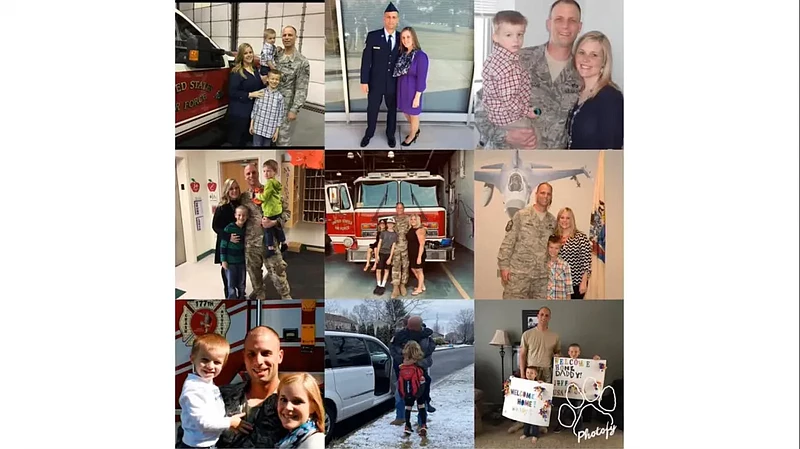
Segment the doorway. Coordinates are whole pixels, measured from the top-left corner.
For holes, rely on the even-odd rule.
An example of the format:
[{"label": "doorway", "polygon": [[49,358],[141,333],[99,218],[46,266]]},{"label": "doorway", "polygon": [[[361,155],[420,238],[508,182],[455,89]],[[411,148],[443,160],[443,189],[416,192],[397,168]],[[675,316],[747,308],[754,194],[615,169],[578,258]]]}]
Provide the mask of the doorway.
[{"label": "doorway", "polygon": [[186,262],[186,255],[181,208],[177,172],[178,159],[176,159],[175,184],[175,253],[175,265],[176,267]]},{"label": "doorway", "polygon": [[261,172],[261,168],[259,167],[257,158],[249,159],[236,161],[220,162],[220,176],[221,184],[224,185],[224,182],[228,179],[235,179],[239,185],[241,192],[243,193],[248,190],[248,185],[245,179],[244,170],[247,164],[255,164],[259,173]]}]

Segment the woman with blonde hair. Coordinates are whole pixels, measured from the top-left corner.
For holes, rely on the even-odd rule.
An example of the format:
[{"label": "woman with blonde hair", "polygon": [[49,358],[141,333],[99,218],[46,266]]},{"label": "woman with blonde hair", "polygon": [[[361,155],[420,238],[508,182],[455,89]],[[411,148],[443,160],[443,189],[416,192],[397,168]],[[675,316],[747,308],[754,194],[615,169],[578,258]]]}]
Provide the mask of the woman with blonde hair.
[{"label": "woman with blonde hair", "polygon": [[419,215],[410,215],[409,220],[410,227],[406,235],[409,263],[409,267],[411,271],[417,279],[417,286],[411,294],[415,296],[420,294],[426,290],[424,282],[424,273],[423,268],[426,257],[425,245],[427,230],[422,224]]},{"label": "woman with blonde hair", "polygon": [[293,448],[302,449],[322,449],[325,445],[324,423],[325,415],[322,397],[317,381],[310,374],[303,372],[289,375],[281,379],[277,392],[278,396],[277,410],[282,426],[290,432],[275,446],[279,449]]},{"label": "woman with blonde hair", "polygon": [[420,133],[419,118],[422,106],[422,95],[426,88],[426,82],[428,73],[429,61],[427,54],[422,51],[415,30],[411,27],[405,27],[400,34],[400,54],[397,59],[393,74],[397,78],[397,107],[404,115],[410,126],[409,134],[401,141],[401,146],[409,146],[415,142]]},{"label": "woman with blonde hair", "polygon": [[574,65],[582,80],[582,85],[579,97],[569,114],[567,123],[568,141],[568,149],[588,149],[599,150],[623,148],[623,94],[612,80],[612,69],[613,63],[610,40],[600,31],[590,31],[579,38],[575,44]]},{"label": "woman with blonde hair", "polygon": [[248,43],[242,43],[239,47],[229,77],[229,96],[227,132],[228,143],[234,146],[243,147],[252,139],[249,132],[252,109],[256,98],[263,98],[266,76],[262,76],[256,72],[254,65],[254,54],[253,49]]},{"label": "woman with blonde hair", "polygon": [[[212,219],[212,228],[216,235],[216,239],[214,263],[221,265],[221,243],[223,239],[234,243],[239,243],[239,236],[229,234],[223,231],[227,225],[235,222],[235,210],[240,204],[240,187],[235,179],[229,178],[223,184],[220,194],[220,199]],[[222,298],[228,298],[228,284],[225,269],[221,266],[221,271],[223,282],[223,286],[226,293]]]},{"label": "woman with blonde hair", "polygon": [[583,299],[588,287],[588,281],[591,274],[591,242],[587,235],[578,230],[575,224],[575,218],[574,213],[571,208],[566,207],[559,211],[557,217],[557,223],[555,235],[561,237],[561,247],[559,251],[559,257],[565,261],[569,266],[573,285],[573,293],[570,299]]}]

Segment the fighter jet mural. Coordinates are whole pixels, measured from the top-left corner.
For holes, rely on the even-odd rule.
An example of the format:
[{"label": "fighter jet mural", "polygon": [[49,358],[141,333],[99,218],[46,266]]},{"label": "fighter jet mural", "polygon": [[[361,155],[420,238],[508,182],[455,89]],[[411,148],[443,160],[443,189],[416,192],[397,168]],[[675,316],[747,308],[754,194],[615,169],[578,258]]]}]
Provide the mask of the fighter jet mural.
[{"label": "fighter jet mural", "polygon": [[565,178],[569,178],[575,181],[578,187],[582,186],[576,177],[581,174],[591,178],[586,168],[568,169],[555,169],[551,166],[532,163],[526,163],[521,160],[519,150],[515,150],[510,165],[501,163],[482,166],[480,170],[475,170],[474,177],[475,181],[484,183],[482,196],[483,206],[486,207],[491,201],[495,187],[503,197],[504,208],[510,219],[520,209],[526,207],[531,200],[531,195],[536,186],[543,182],[547,182]]}]

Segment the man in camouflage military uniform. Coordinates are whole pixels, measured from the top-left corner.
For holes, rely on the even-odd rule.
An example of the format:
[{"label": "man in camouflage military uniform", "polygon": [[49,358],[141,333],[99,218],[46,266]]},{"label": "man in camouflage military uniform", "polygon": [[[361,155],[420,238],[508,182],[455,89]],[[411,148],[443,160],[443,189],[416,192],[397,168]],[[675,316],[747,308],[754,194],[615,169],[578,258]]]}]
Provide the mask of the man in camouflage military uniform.
[{"label": "man in camouflage military uniform", "polygon": [[287,113],[280,126],[278,132],[277,146],[285,147],[291,145],[291,139],[297,119],[297,115],[306,101],[308,90],[310,74],[309,60],[296,49],[297,30],[292,26],[285,26],[282,32],[282,40],[284,48],[278,51],[274,61],[277,68],[282,74],[277,90],[283,95]]},{"label": "man in camouflage military uniform", "polygon": [[547,258],[548,238],[554,233],[556,226],[556,219],[548,210],[552,200],[552,186],[547,183],[542,183],[537,186],[534,205],[518,210],[506,226],[506,234],[498,252],[498,263],[504,288],[503,299],[545,299],[548,281]]},{"label": "man in camouflage military uniform", "polygon": [[482,90],[477,93],[477,101],[475,107],[475,123],[481,135],[482,141],[486,149],[514,148],[566,149],[568,144],[568,134],[566,125],[569,113],[579,96],[582,81],[574,66],[572,47],[582,27],[580,6],[573,0],[557,0],[551,7],[550,16],[546,22],[546,27],[550,35],[549,42],[538,46],[519,49],[520,64],[529,72],[532,90],[531,106],[541,110],[541,115],[533,120],[538,134],[538,140],[532,129],[521,128],[507,131],[492,124],[482,105]]},{"label": "man in camouflage military uniform", "polygon": [[393,290],[391,298],[395,299],[400,296],[405,296],[407,293],[406,287],[409,277],[408,243],[406,238],[406,234],[410,228],[410,217],[404,213],[404,205],[401,201],[396,204],[396,212],[394,228],[398,238],[392,263],[392,278]]},{"label": "man in camouflage military uniform", "polygon": [[[249,187],[248,191],[242,193],[240,202],[247,208],[249,212],[245,230],[245,257],[247,270],[254,290],[250,298],[266,299],[266,290],[264,285],[266,280],[261,268],[263,264],[267,270],[267,275],[271,277],[274,285],[282,299],[291,299],[288,281],[285,270],[287,265],[280,252],[276,250],[275,255],[267,257],[266,248],[264,244],[264,233],[262,227],[270,227],[271,220],[263,216],[261,207],[252,201],[257,189],[263,189],[263,185],[259,182],[258,169],[255,164],[249,164],[245,169],[245,178]],[[281,220],[286,221],[289,216],[288,206],[284,203]]]}]

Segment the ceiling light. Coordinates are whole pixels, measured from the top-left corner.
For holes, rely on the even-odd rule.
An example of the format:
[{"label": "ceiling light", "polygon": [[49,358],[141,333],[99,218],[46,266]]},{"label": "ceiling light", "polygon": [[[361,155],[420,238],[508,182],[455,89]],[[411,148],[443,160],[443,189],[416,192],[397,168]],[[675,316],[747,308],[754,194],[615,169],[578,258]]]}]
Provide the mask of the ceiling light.
[{"label": "ceiling light", "polygon": [[347,158],[350,159],[354,159],[354,153],[352,152],[348,152],[347,154]]},{"label": "ceiling light", "polygon": [[390,150],[387,155],[388,155],[389,158],[394,158],[395,155],[393,151]]}]

